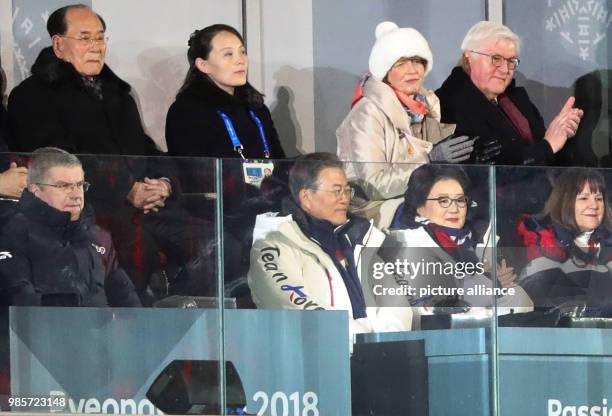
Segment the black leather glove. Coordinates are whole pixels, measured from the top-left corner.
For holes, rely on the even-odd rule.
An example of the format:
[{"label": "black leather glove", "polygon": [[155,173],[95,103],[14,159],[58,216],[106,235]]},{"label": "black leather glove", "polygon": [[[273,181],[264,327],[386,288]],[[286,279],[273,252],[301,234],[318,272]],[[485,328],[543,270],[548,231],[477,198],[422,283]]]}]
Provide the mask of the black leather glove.
[{"label": "black leather glove", "polygon": [[459,163],[468,160],[474,149],[474,143],[475,139],[465,135],[456,137],[451,135],[434,145],[434,146],[429,155],[430,161],[434,162],[449,163]]},{"label": "black leather glove", "polygon": [[495,158],[500,155],[502,146],[497,139],[480,139],[477,143],[474,153],[475,158],[474,159],[474,164],[495,164]]}]

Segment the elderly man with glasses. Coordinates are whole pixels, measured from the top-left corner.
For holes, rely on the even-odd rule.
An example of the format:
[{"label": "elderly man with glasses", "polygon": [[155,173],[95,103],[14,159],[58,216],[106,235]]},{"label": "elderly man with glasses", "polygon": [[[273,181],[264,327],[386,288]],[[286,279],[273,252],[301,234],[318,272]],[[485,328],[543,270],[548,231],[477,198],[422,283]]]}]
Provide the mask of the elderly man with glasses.
[{"label": "elderly man with glasses", "polygon": [[15,214],[4,227],[0,239],[0,297],[12,305],[37,306],[140,306],[140,300],[130,279],[120,266],[109,235],[94,224],[93,212],[85,208],[84,195],[90,185],[85,180],[82,164],[77,157],[58,148],[43,148],[33,152],[28,174],[28,185],[17,205]]},{"label": "elderly man with glasses", "polygon": [[327,153],[315,153],[301,157],[291,169],[289,176],[290,197],[284,198],[282,212],[257,216],[248,279],[254,301],[258,308],[310,310],[334,309],[348,311],[350,333],[410,330],[411,312],[409,308],[374,308],[366,276],[362,278],[360,265],[364,248],[379,247],[384,239],[384,234],[372,225],[371,221],[348,214],[348,206],[354,191],[348,184],[342,164],[335,155]]},{"label": "elderly man with glasses", "polygon": [[32,68],[32,75],[11,91],[8,104],[10,133],[9,150],[27,153],[44,146],[54,146],[75,154],[102,155],[82,159],[96,193],[87,197],[95,209],[99,222],[109,229],[122,261],[144,299],[151,276],[163,266],[162,258],[167,259],[167,264],[181,265],[196,252],[186,238],[192,220],[179,210],[177,197],[172,198],[173,161],[163,158],[116,157],[121,156],[154,156],[162,154],[144,131],[136,104],[130,93],[131,87],[113,72],[105,62],[107,47],[106,24],[102,18],[85,5],[75,4],[56,9],[47,19],[47,29],[51,39],[51,46],[42,50]]},{"label": "elderly man with glasses", "polygon": [[[103,19],[86,6],[77,4],[63,7],[53,12],[48,18],[47,29],[51,39],[51,46],[43,49],[32,67],[32,75],[14,88],[9,97],[9,147],[10,151],[29,152],[44,146],[54,146],[77,154],[118,155],[161,155],[152,141],[144,132],[136,105],[130,94],[131,87],[116,75],[105,63],[107,47],[106,25]],[[120,181],[123,193],[136,208],[147,212],[160,209],[171,192],[170,181],[155,179],[140,179],[135,182]],[[144,176],[142,169],[136,169],[135,176]]]},{"label": "elderly man with glasses", "polygon": [[440,98],[442,122],[457,124],[457,134],[466,134],[472,136],[480,136],[482,140],[497,140],[501,146],[501,153],[493,161],[498,164],[515,165],[548,165],[554,163],[554,154],[561,150],[569,138],[574,136],[583,114],[582,110],[573,108],[574,97],[569,97],[559,113],[546,129],[542,116],[529,98],[524,88],[516,86],[513,77],[515,71],[519,64],[520,41],[517,35],[504,25],[486,21],[481,21],[473,26],[466,35],[461,46],[461,65],[455,68],[436,94]]}]

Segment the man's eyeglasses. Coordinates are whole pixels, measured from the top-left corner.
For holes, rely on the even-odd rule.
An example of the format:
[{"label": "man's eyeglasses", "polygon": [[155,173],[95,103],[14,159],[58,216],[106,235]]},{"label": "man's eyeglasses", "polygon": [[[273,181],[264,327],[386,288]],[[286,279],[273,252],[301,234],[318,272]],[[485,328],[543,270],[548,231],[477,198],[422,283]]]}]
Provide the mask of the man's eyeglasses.
[{"label": "man's eyeglasses", "polygon": [[86,37],[72,37],[64,35],[58,35],[61,37],[70,39],[74,40],[78,42],[83,46],[91,46],[95,45],[100,46],[105,44],[108,42],[109,38],[108,36],[92,37],[84,36]]},{"label": "man's eyeglasses", "polygon": [[513,70],[517,68],[520,62],[520,58],[506,58],[498,54],[489,54],[476,51],[470,49],[470,52],[481,55],[487,56],[491,58],[491,61],[494,66],[499,67],[503,65],[504,61],[507,62],[508,68],[509,70]]},{"label": "man's eyeglasses", "polygon": [[426,201],[437,201],[442,208],[446,208],[450,207],[453,202],[460,208],[465,208],[469,202],[469,198],[467,196],[463,196],[458,198],[443,197],[433,198],[427,198]]},{"label": "man's eyeglasses", "polygon": [[35,183],[35,185],[42,186],[48,186],[53,187],[67,194],[71,192],[75,189],[80,191],[87,192],[90,187],[90,183],[85,181],[81,181],[74,183],[69,183],[61,182],[57,184]]},{"label": "man's eyeglasses", "polygon": [[344,195],[350,199],[354,197],[355,191],[354,187],[349,186],[347,186],[343,188],[337,188],[330,190],[319,188],[311,188],[314,190],[320,191],[329,192],[333,193],[335,197],[339,200],[343,194]]}]

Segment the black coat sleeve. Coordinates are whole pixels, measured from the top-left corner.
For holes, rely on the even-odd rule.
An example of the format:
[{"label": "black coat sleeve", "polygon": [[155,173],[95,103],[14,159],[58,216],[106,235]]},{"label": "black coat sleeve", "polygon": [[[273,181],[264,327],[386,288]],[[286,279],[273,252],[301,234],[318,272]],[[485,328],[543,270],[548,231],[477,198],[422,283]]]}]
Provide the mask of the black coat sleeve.
[{"label": "black coat sleeve", "polygon": [[[7,112],[2,103],[0,103],[0,152],[4,152],[8,151],[8,144],[7,146],[8,140],[8,116]],[[0,90],[1,92],[1,87]]]},{"label": "black coat sleeve", "polygon": [[61,118],[56,110],[57,106],[51,94],[44,88],[37,89],[36,83],[32,80],[27,80],[12,91],[9,97],[8,106],[9,130],[9,140],[8,144],[11,151],[30,152],[38,148],[48,146],[59,147],[71,153],[78,153],[72,144],[76,142],[72,139],[62,123]]},{"label": "black coat sleeve", "polygon": [[546,131],[544,120],[541,114],[529,97],[524,87],[515,87],[510,94],[512,100],[522,113],[528,120],[534,139],[534,143],[530,145],[521,144],[521,157],[524,165],[545,165],[553,162],[554,154],[551,147],[544,138]]},{"label": "black coat sleeve", "polygon": [[197,108],[180,100],[176,100],[171,106],[167,114],[165,131],[168,150],[168,154],[172,156],[195,156],[208,157],[212,156],[210,150],[207,145],[211,139],[211,123],[207,122],[210,117],[203,111],[197,111]]},{"label": "black coat sleeve", "polygon": [[553,158],[552,147],[544,140],[545,128],[543,118],[538,110],[529,98],[525,89],[521,87],[509,89],[509,96],[515,105],[528,121],[534,138],[534,144],[526,144],[518,137],[510,122],[500,109],[490,102],[479,92],[470,86],[445,83],[436,93],[440,99],[441,107],[441,121],[445,123],[453,123],[457,125],[456,134],[460,135],[479,136],[484,139],[497,139],[502,146],[502,153],[496,160],[497,164],[520,165],[545,165],[551,162]]},{"label": "black coat sleeve", "polygon": [[119,264],[117,256],[114,247],[110,244],[108,261],[107,266],[107,275],[105,281],[105,291],[109,306],[118,307],[137,307],[142,306],[135,288],[131,280],[127,274]]},{"label": "black coat sleeve", "polygon": [[26,254],[29,233],[27,227],[19,218],[13,217],[11,221],[4,227],[0,236],[0,292],[5,293],[11,305],[28,306],[37,306],[41,305],[41,295],[36,290],[34,286],[31,266]]}]

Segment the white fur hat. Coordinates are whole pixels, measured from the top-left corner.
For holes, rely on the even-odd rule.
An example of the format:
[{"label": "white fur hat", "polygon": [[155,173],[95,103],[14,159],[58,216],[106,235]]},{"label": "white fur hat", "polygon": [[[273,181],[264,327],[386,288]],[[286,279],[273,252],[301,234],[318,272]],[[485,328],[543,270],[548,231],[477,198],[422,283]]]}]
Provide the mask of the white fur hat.
[{"label": "white fur hat", "polygon": [[431,71],[433,64],[433,56],[428,44],[424,37],[415,28],[400,28],[393,22],[386,21],[378,24],[375,31],[376,41],[371,51],[369,59],[369,70],[375,80],[382,81],[390,69],[400,58],[417,56],[426,60],[427,64],[425,70],[425,76]]}]

